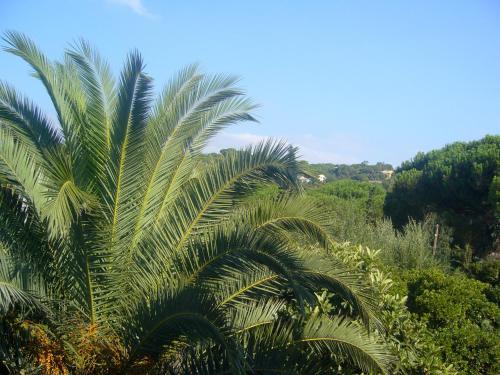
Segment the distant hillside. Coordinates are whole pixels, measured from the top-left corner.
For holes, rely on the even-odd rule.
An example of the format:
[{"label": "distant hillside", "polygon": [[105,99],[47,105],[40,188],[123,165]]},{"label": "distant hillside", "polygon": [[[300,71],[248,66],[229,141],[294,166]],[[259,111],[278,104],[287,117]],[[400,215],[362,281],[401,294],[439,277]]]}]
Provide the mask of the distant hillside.
[{"label": "distant hillside", "polygon": [[326,175],[327,181],[332,181],[344,179],[349,179],[363,181],[381,181],[385,179],[385,174],[381,171],[392,171],[393,169],[392,165],[385,163],[379,162],[370,166],[367,161],[359,164],[346,165],[348,164],[333,164],[329,163],[311,164],[306,161],[300,161],[301,168],[309,175],[316,177],[320,174]]},{"label": "distant hillside", "polygon": [[[393,165],[381,162],[372,165],[365,162],[358,164],[340,164],[324,163],[312,164],[302,159],[299,163],[300,168],[304,175],[307,175],[317,180],[318,176],[322,174],[326,177],[326,181],[332,181],[348,179],[362,181],[382,181],[387,179],[387,174],[384,174],[383,171],[393,171]],[[213,153],[205,154],[204,161],[220,158],[224,154],[230,152],[236,152],[237,150],[233,148],[229,148],[225,149],[221,149],[218,153]]]}]

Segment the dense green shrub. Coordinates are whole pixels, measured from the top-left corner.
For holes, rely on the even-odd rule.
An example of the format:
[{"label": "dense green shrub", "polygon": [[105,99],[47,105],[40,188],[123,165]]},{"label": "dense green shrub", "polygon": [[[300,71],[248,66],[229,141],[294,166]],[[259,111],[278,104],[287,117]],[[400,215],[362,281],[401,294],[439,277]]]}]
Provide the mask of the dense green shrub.
[{"label": "dense green shrub", "polygon": [[364,218],[370,221],[374,221],[383,217],[383,208],[386,192],[384,188],[379,184],[350,180],[340,180],[321,185],[318,187],[307,190],[308,194],[319,202],[332,208],[346,201],[350,203],[350,208],[356,206],[356,211],[362,214]]},{"label": "dense green shrub", "polygon": [[380,257],[381,251],[374,251],[362,246],[337,245],[335,255],[359,271],[370,280],[381,310],[381,316],[386,328],[386,339],[392,346],[402,372],[408,374],[497,374],[499,370],[500,350],[500,309],[485,296],[492,289],[489,285],[469,278],[461,273],[449,274],[438,268],[431,268],[399,272],[394,268],[392,274],[383,271],[385,267]]},{"label": "dense green shrub", "polygon": [[489,284],[490,288],[486,289],[485,294],[490,301],[500,306],[500,260],[492,258],[487,258],[474,262],[470,263],[464,270],[469,276],[473,278]]},{"label": "dense green shrub", "polygon": [[436,220],[434,216],[430,216],[421,222],[411,221],[404,226],[401,230],[394,229],[390,220],[381,220],[371,226],[367,226],[364,243],[372,248],[381,249],[381,256],[383,260],[387,265],[403,269],[418,269],[435,266],[447,267],[449,260],[451,234],[448,228],[442,226],[441,233],[438,239],[435,253],[433,249],[434,231]]},{"label": "dense green shrub", "polygon": [[500,260],[496,259],[485,259],[469,264],[468,271],[471,275],[474,278],[489,284],[493,286],[500,286]]},{"label": "dense green shrub", "polygon": [[409,311],[406,305],[407,300],[406,289],[401,288],[401,283],[394,283],[391,274],[383,271],[384,266],[380,258],[380,250],[375,251],[363,246],[354,246],[347,243],[336,246],[335,255],[358,271],[370,281],[380,308],[380,312],[386,331],[383,333],[398,359],[398,370],[405,374],[425,375],[423,374],[444,375],[458,374],[453,364],[445,362],[441,353],[443,349],[436,341],[434,337],[434,332],[425,322]]},{"label": "dense green shrub", "polygon": [[438,219],[436,215],[428,215],[422,222],[411,221],[398,230],[394,228],[391,220],[383,218],[383,204],[386,190],[379,184],[346,180],[341,180],[306,190],[306,194],[325,210],[330,213],[334,238],[340,242],[346,241],[367,246],[373,249],[381,249],[381,258],[388,265],[405,269],[419,268],[439,265],[448,266],[451,251],[452,231],[445,225],[441,224],[435,255],[433,249],[434,232]]},{"label": "dense green shrub", "polygon": [[402,277],[407,288],[408,296],[407,304],[409,311],[416,314],[432,331],[435,342],[442,348],[441,355],[446,362],[451,363],[463,374],[497,374],[500,370],[500,335],[499,331],[500,315],[500,309],[485,296],[490,287],[486,284],[469,278],[461,273],[447,274],[438,268],[406,272]]}]

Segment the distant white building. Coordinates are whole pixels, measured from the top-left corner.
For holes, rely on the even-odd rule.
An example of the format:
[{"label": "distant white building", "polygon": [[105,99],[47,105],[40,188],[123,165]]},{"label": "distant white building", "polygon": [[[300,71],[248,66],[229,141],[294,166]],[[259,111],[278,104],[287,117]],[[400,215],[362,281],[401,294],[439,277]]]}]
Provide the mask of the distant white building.
[{"label": "distant white building", "polygon": [[319,182],[323,183],[326,182],[327,179],[325,175],[321,174],[318,177]]},{"label": "distant white building", "polygon": [[384,175],[385,179],[390,179],[393,175],[394,174],[394,170],[383,170],[380,172]]},{"label": "distant white building", "polygon": [[298,180],[302,183],[310,183],[311,181],[311,179],[302,175],[300,175],[299,177],[298,175]]}]

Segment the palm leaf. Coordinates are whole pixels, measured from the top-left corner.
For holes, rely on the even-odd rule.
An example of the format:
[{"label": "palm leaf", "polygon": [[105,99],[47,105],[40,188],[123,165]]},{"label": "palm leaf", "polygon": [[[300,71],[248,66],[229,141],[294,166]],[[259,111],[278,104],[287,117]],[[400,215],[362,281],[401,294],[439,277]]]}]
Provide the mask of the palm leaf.
[{"label": "palm leaf", "polygon": [[321,356],[325,353],[330,353],[336,356],[339,361],[346,360],[364,371],[371,373],[389,373],[392,363],[394,359],[382,343],[378,342],[375,338],[367,335],[365,331],[354,323],[340,318],[330,319],[323,317],[310,320],[306,323],[301,337],[295,340],[295,344],[303,345],[307,345],[314,354]]},{"label": "palm leaf", "polygon": [[114,87],[115,83],[108,64],[102,59],[96,50],[92,48],[89,44],[82,40],[66,53],[77,68],[79,81],[85,94],[85,126],[82,130],[85,134],[83,135],[84,145],[83,152],[92,156],[90,159],[89,172],[98,184],[104,177],[104,168],[111,146],[111,132],[112,120],[115,102]]},{"label": "palm leaf", "polygon": [[52,148],[58,146],[61,142],[61,137],[57,129],[43,114],[40,109],[27,99],[22,97],[12,87],[5,83],[0,82],[0,119],[4,125],[9,127],[9,129],[17,135],[16,138],[33,145],[40,153],[47,148]]},{"label": "palm leaf", "polygon": [[138,53],[134,52],[130,55],[121,77],[116,112],[113,124],[112,135],[112,145],[110,163],[108,167],[109,175],[109,186],[107,199],[111,224],[111,243],[124,238],[134,219],[128,215],[134,215],[136,208],[135,200],[139,197],[138,189],[142,180],[143,155],[142,148],[144,144],[144,133],[149,109],[151,88],[151,79],[143,73],[143,61]]}]

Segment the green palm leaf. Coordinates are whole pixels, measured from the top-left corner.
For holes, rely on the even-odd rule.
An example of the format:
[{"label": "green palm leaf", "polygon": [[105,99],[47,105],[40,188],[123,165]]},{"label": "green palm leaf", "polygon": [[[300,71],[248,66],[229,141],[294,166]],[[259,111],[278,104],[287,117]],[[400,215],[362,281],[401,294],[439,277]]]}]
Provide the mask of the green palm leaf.
[{"label": "green palm leaf", "polygon": [[313,319],[307,322],[301,337],[295,340],[295,344],[307,345],[315,354],[320,355],[325,353],[328,355],[332,354],[342,359],[346,359],[365,371],[369,373],[389,373],[389,371],[393,358],[387,350],[377,342],[376,338],[368,336],[365,331],[354,323],[338,318],[333,319],[321,318],[319,319]]}]

